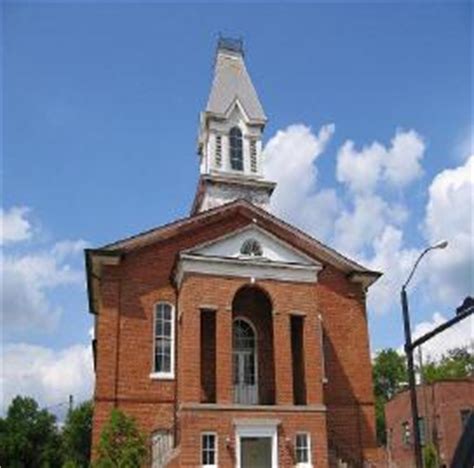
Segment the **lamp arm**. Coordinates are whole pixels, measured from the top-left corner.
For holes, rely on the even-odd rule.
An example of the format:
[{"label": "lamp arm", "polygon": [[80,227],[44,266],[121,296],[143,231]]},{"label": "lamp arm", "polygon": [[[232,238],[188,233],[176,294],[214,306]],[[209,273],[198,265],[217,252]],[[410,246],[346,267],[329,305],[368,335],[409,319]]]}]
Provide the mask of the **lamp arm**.
[{"label": "lamp arm", "polygon": [[434,248],[432,247],[428,247],[420,254],[415,263],[405,283],[403,284],[402,289],[406,289],[414,274],[418,265],[426,253],[427,253]]}]

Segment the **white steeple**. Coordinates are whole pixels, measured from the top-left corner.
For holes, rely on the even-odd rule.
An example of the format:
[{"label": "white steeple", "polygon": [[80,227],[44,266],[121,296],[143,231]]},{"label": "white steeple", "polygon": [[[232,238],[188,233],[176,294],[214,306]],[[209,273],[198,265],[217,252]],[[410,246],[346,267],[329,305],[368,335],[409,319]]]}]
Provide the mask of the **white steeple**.
[{"label": "white steeple", "polygon": [[196,213],[243,197],[251,202],[263,207],[267,206],[275,184],[263,180],[261,153],[262,153],[262,135],[267,119],[245,65],[242,40],[220,38],[218,42],[213,82],[205,112],[201,113],[198,150],[200,158],[200,180],[192,211]]}]

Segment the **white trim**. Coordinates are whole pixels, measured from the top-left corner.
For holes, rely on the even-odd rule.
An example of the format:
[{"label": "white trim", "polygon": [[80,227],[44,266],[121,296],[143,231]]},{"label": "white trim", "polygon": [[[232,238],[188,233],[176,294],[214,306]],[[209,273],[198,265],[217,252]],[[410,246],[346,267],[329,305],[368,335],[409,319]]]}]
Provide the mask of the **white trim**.
[{"label": "white trim", "polygon": [[312,463],[312,455],[311,450],[312,452],[311,439],[311,435],[309,432],[305,431],[297,431],[295,434],[294,444],[295,450],[295,456],[297,453],[297,436],[300,435],[305,435],[307,439],[308,461],[308,462],[299,463],[297,462],[295,466],[298,468],[312,468],[313,464]]},{"label": "white trim", "polygon": [[284,263],[279,262],[267,261],[258,257],[254,257],[247,259],[216,257],[209,257],[186,254],[181,254],[180,259],[175,277],[176,282],[179,288],[185,276],[187,273],[196,273],[217,276],[238,277],[262,279],[272,279],[281,281],[311,283],[316,283],[318,274],[321,269],[320,266]]},{"label": "white trim", "polygon": [[[217,468],[218,466],[218,445],[219,441],[217,433],[212,431],[205,431],[200,433],[201,437],[200,438],[200,466],[204,468]],[[214,445],[215,459],[215,463],[213,464],[203,464],[203,440],[204,436],[214,436]]]},{"label": "white trim", "polygon": [[[152,349],[152,371],[149,375],[150,379],[157,380],[171,380],[175,379],[175,350],[176,346],[175,325],[176,319],[175,308],[173,304],[167,301],[159,301],[154,304],[153,309]],[[170,350],[170,372],[156,372],[156,361],[155,363],[156,356],[155,348],[156,344],[156,317],[157,307],[161,304],[170,306],[171,312],[171,328],[170,335],[171,339]]]},{"label": "white trim", "polygon": [[231,115],[235,108],[236,106],[238,111],[242,114],[244,122],[247,125],[256,120],[251,120],[245,109],[243,105],[238,98],[239,97],[235,97],[231,102],[228,107],[225,111],[223,115],[224,119],[229,120],[230,120]]},{"label": "white trim", "polygon": [[278,468],[278,435],[277,431],[278,421],[272,422],[267,420],[263,421],[253,420],[255,421],[248,421],[236,422],[235,436],[236,440],[236,468],[241,468],[241,458],[240,454],[241,448],[241,438],[250,437],[271,437],[272,441],[272,468]]},{"label": "white trim", "polygon": [[[276,405],[235,405],[230,403],[226,404],[212,403],[179,403],[179,409],[185,411],[231,411],[236,413],[247,412],[254,412],[275,413],[276,409]],[[326,406],[321,404],[314,405],[278,405],[278,412],[280,413],[284,412],[305,413],[309,412],[312,413],[323,413],[327,411]]]}]

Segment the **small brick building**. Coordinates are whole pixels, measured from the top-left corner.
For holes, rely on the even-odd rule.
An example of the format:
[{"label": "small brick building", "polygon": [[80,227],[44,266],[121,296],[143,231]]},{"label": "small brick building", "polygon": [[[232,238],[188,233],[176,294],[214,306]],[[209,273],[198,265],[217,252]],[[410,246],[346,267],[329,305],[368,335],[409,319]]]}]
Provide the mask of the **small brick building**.
[{"label": "small brick building", "polygon": [[102,427],[114,406],[135,417],[140,428],[149,436],[153,466],[289,467],[330,466],[340,458],[358,465],[376,456],[374,408],[365,297],[367,289],[379,276],[269,213],[268,206],[275,183],[263,179],[260,139],[267,119],[246,69],[240,42],[220,39],[215,60],[215,74],[206,110],[202,113],[199,134],[200,177],[191,216],[85,253],[90,309],[95,316],[95,361],[96,377],[93,440],[96,444]]},{"label": "small brick building", "polygon": [[[422,437],[422,444],[433,443],[438,454],[440,466],[450,467],[452,458],[470,412],[474,410],[474,378],[462,380],[445,380],[422,386],[417,386],[417,397],[420,420],[420,433]],[[392,466],[407,468],[414,466],[413,429],[412,431],[410,397],[409,390],[398,393],[385,407],[387,434],[387,447]]]}]

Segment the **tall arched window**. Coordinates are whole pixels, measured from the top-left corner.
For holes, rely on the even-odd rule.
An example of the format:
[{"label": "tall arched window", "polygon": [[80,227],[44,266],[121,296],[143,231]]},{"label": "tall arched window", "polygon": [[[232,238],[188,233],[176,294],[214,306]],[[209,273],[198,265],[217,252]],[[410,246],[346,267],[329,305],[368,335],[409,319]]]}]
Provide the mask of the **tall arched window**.
[{"label": "tall arched window", "polygon": [[258,399],[257,388],[257,356],[256,354],[257,350],[256,335],[254,330],[248,321],[241,319],[236,319],[233,323],[233,371],[234,393],[234,402],[242,404],[256,404]]},{"label": "tall arched window", "polygon": [[155,305],[154,330],[154,367],[151,377],[158,378],[174,378],[174,324],[174,309],[172,304],[161,302]]},{"label": "tall arched window", "polygon": [[230,159],[231,169],[236,170],[243,171],[243,145],[242,134],[241,130],[237,127],[233,127],[230,131],[229,139],[230,149]]}]

